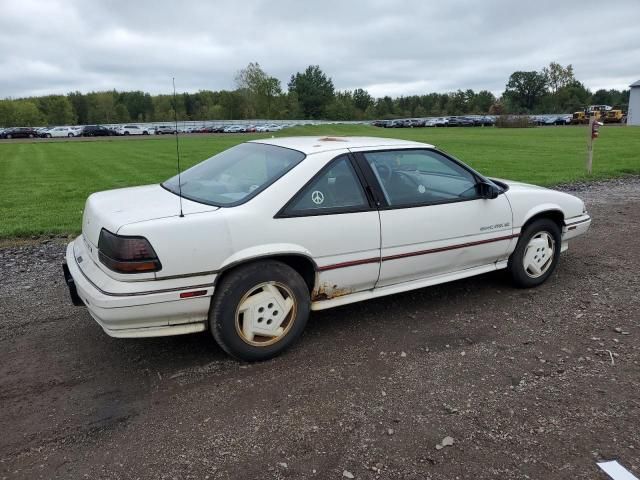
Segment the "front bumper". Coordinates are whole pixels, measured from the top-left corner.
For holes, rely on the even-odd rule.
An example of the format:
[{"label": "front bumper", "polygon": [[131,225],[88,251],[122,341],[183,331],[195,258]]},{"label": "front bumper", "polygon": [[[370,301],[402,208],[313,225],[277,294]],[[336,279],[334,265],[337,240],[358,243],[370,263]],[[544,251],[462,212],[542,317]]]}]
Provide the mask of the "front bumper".
[{"label": "front bumper", "polygon": [[[88,309],[90,314],[108,335],[115,337],[148,337],[172,335],[204,331],[206,328],[215,275],[198,276],[167,280],[123,281],[115,280],[104,272],[92,259],[87,251],[83,238],[79,237],[68,245],[66,253],[66,262],[64,266],[65,280],[70,292],[74,304],[83,303]],[[206,292],[201,296],[182,298],[179,294],[196,290]]]},{"label": "front bumper", "polygon": [[562,231],[562,240],[564,241],[581,235],[587,232],[591,224],[591,217],[587,214],[583,214],[583,215],[566,220],[565,225]]},{"label": "front bumper", "polygon": [[583,215],[566,220],[562,230],[562,242],[561,251],[567,250],[568,246],[568,240],[572,239],[578,236],[585,234],[588,230],[591,224],[591,217],[585,213]]}]

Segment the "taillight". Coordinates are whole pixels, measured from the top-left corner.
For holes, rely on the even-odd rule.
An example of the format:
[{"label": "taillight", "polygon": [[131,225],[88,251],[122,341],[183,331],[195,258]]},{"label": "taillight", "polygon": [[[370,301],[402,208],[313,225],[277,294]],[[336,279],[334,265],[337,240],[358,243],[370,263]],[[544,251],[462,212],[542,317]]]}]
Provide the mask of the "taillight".
[{"label": "taillight", "polygon": [[162,267],[160,262],[154,250],[149,242],[146,238],[138,236],[122,236],[114,234],[103,228],[100,234],[98,245],[100,261],[107,267],[112,270],[119,273],[139,273],[159,271]]}]

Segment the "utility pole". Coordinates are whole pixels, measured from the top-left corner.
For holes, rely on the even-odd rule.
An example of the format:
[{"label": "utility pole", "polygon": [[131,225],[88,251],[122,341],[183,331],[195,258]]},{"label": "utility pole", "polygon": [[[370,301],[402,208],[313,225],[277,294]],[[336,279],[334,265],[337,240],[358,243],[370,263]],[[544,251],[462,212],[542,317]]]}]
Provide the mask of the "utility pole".
[{"label": "utility pole", "polygon": [[595,116],[590,116],[589,121],[587,149],[587,161],[586,166],[587,172],[590,176],[592,173],[593,149],[594,132]]},{"label": "utility pole", "polygon": [[592,174],[593,152],[593,147],[594,141],[599,135],[599,127],[603,125],[600,121],[596,120],[596,116],[594,112],[590,116],[589,121],[587,151],[587,161],[586,166],[587,172],[590,176]]}]

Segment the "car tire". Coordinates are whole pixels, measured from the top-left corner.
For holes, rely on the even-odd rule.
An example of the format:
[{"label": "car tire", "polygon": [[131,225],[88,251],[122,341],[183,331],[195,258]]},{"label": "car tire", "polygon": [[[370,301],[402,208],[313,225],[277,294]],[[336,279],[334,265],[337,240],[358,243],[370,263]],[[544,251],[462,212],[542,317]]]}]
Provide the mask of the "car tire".
[{"label": "car tire", "polygon": [[28,137],[29,138],[34,138],[34,135],[33,134],[29,134]]},{"label": "car tire", "polygon": [[129,136],[130,133],[127,131],[125,131],[124,134],[125,136]]},{"label": "car tire", "polygon": [[52,135],[48,133],[45,137],[48,138],[52,138]]},{"label": "car tire", "polygon": [[559,261],[561,245],[561,231],[558,225],[552,220],[544,218],[532,222],[523,229],[516,248],[509,258],[507,268],[515,285],[521,288],[531,288],[542,284],[552,275]]},{"label": "car tire", "polygon": [[214,338],[221,348],[231,356],[244,361],[262,361],[275,357],[293,344],[303,332],[310,313],[310,296],[308,287],[299,273],[284,263],[272,260],[264,260],[238,267],[227,274],[216,288],[209,314],[209,327]]},{"label": "car tire", "polygon": [[69,133],[67,136],[70,138],[74,137],[74,134],[73,133]]},{"label": "car tire", "polygon": [[12,139],[12,135],[10,134],[9,134],[5,137],[8,139]]}]

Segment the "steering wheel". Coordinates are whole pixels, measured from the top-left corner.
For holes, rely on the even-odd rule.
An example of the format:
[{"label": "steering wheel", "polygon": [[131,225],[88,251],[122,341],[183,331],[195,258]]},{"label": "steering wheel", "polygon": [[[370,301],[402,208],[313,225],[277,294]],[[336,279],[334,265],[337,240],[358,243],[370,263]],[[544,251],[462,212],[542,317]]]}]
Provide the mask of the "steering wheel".
[{"label": "steering wheel", "polygon": [[393,171],[389,165],[380,162],[376,162],[375,165],[377,171],[382,180],[386,183],[390,180],[393,174]]}]

